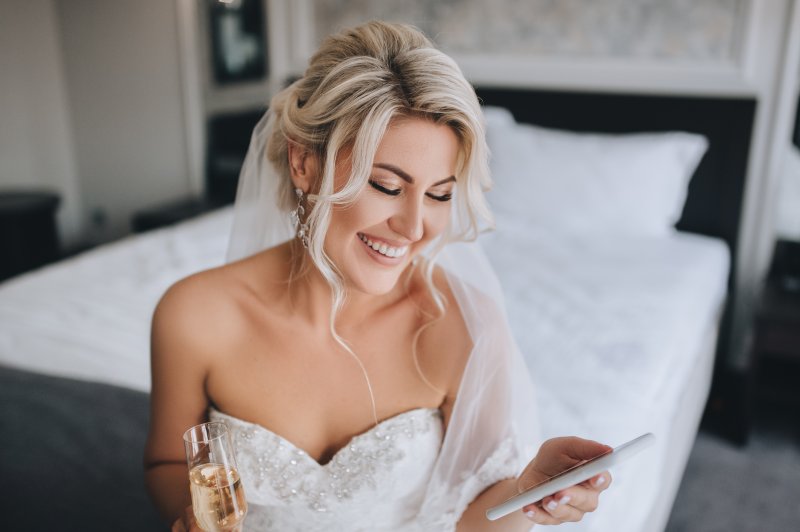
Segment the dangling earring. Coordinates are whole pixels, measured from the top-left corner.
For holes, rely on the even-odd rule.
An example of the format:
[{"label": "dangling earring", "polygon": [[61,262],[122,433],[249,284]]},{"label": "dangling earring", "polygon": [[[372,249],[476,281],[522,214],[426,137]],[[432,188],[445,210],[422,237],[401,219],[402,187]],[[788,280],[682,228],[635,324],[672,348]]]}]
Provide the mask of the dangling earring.
[{"label": "dangling earring", "polygon": [[295,188],[295,192],[297,199],[297,208],[290,213],[291,218],[296,230],[296,237],[302,242],[303,246],[307,249],[309,245],[309,231],[308,224],[302,220],[305,213],[305,210],[302,204],[304,194],[302,189],[298,188]]}]

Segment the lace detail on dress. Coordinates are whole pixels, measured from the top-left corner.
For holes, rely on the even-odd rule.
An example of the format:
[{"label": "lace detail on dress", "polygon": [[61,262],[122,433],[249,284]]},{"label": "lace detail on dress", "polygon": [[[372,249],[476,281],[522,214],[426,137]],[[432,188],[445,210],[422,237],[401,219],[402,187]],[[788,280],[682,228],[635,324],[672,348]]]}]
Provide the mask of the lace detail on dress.
[{"label": "lace detail on dress", "polygon": [[[237,451],[237,459],[250,509],[246,520],[247,528],[274,530],[315,530],[327,526],[334,530],[348,522],[351,530],[370,529],[369,521],[406,529],[407,520],[414,519],[442,441],[441,413],[436,409],[417,409],[399,414],[356,436],[325,465],[320,464],[305,452],[264,427],[229,416],[211,408],[210,419],[224,421],[231,429]],[[363,529],[357,523],[364,520]]]},{"label": "lace detail on dress", "polygon": [[502,480],[515,477],[519,472],[519,455],[514,437],[508,437],[502,441],[476,472],[471,473],[465,472],[461,479],[461,483],[455,491],[458,496],[451,500],[451,493],[435,493],[430,495],[438,500],[431,506],[443,508],[436,514],[430,512],[422,516],[419,525],[422,530],[453,531],[464,512],[469,505],[477,496],[487,488]]}]

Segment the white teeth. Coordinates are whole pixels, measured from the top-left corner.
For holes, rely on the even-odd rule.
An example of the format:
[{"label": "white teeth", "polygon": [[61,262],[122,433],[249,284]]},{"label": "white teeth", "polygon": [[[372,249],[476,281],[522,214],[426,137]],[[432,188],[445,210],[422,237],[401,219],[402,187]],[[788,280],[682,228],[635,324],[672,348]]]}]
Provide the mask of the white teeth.
[{"label": "white teeth", "polygon": [[380,243],[372,241],[364,235],[359,234],[359,238],[367,245],[377,252],[388,257],[393,258],[403,256],[407,251],[409,246],[395,247],[390,246],[385,243]]}]

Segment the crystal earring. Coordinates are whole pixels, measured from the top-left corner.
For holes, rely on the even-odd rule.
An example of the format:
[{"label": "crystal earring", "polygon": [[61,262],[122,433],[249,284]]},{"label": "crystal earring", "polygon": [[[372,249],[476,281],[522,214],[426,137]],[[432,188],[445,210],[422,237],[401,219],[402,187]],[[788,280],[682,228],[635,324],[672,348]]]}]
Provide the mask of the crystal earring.
[{"label": "crystal earring", "polygon": [[302,220],[305,213],[305,210],[302,204],[304,195],[303,190],[299,188],[295,188],[295,194],[297,198],[297,206],[295,210],[291,211],[290,215],[296,231],[296,237],[302,242],[303,246],[307,249],[309,245],[309,228],[307,223]]}]

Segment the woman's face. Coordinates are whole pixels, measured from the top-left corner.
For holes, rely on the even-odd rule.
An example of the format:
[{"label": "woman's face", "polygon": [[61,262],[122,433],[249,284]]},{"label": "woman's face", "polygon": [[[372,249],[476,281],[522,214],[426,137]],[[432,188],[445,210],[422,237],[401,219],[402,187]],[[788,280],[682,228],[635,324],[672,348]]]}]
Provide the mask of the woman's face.
[{"label": "woman's face", "polygon": [[[335,207],[325,241],[325,251],[342,274],[348,288],[375,295],[389,292],[396,284],[402,272],[419,253],[444,230],[449,222],[459,146],[457,136],[450,127],[419,118],[407,118],[395,121],[389,126],[375,155],[369,181],[351,205]],[[338,190],[349,178],[350,164],[337,170],[334,187]]]}]

